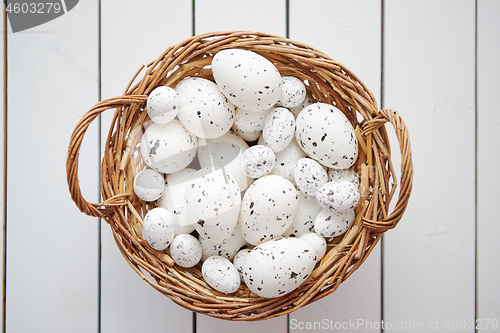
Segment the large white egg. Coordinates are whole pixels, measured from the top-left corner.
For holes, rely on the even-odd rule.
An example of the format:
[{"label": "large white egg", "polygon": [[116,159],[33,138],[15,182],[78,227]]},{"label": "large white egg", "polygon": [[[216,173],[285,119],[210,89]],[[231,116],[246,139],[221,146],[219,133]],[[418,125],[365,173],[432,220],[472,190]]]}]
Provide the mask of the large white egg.
[{"label": "large white egg", "polygon": [[180,120],[189,131],[199,137],[209,139],[220,137],[229,131],[234,122],[235,106],[225,98],[215,83],[204,78],[188,77],[179,82],[175,88],[179,96],[178,101],[179,106],[177,115]]},{"label": "large white egg", "polygon": [[207,140],[200,138],[198,142],[198,158],[201,168],[212,167],[216,169],[223,168],[232,175],[240,187],[240,190],[243,191],[247,188],[251,181],[246,175],[240,167],[242,154],[245,150],[249,148],[248,144],[240,137],[231,131],[218,138]]},{"label": "large white egg", "polygon": [[299,197],[299,207],[295,218],[290,226],[283,234],[283,236],[298,237],[306,233],[312,232],[314,229],[314,223],[316,215],[323,209],[319,204],[314,196],[309,196],[300,190],[297,190]]},{"label": "large white egg", "polygon": [[293,138],[289,145],[283,150],[279,152],[275,153],[275,165],[273,169],[270,173],[271,174],[282,176],[290,181],[296,186],[294,175],[294,168],[297,161],[307,156],[303,150],[299,146],[295,138]]},{"label": "large white egg", "polygon": [[194,179],[186,186],[186,210],[191,221],[193,221],[195,228],[204,238],[213,243],[221,243],[231,235],[237,224],[241,201],[241,195],[239,187],[232,175],[219,169],[205,175]]},{"label": "large white egg", "polygon": [[242,49],[227,49],[218,52],[214,57],[211,63],[213,75],[216,82],[223,94],[236,106],[249,111],[258,112],[263,111],[270,108],[277,102],[281,95],[281,75],[277,69],[271,61],[255,52]]},{"label": "large white egg", "polygon": [[200,234],[199,238],[202,248],[202,261],[206,260],[208,257],[215,256],[221,256],[226,258],[232,261],[236,254],[246,243],[241,232],[241,227],[237,224],[231,235],[221,243],[214,243],[209,241]]},{"label": "large white egg", "polygon": [[308,156],[329,168],[344,169],[351,167],[357,159],[358,153],[358,142],[352,125],[342,111],[332,105],[324,103],[314,103],[304,108],[297,117],[296,122],[296,129],[295,136],[300,146]]},{"label": "large white egg", "polygon": [[299,206],[299,197],[295,188],[291,182],[279,176],[273,175],[267,175],[254,181],[246,191],[241,204],[241,210],[239,218],[243,235],[245,239],[249,244],[256,245],[264,241],[281,236],[288,229],[295,217]]},{"label": "large white egg", "polygon": [[160,124],[152,123],[146,129],[141,139],[141,145],[140,149],[142,158],[149,167],[162,173],[173,173],[181,170],[186,167],[194,160],[197,150],[197,138],[186,129],[179,120],[173,120],[166,124]]},{"label": "large white egg", "polygon": [[303,239],[293,238],[277,238],[261,244],[255,247],[248,255],[243,265],[243,276],[245,283],[250,290],[259,296],[267,298],[273,298],[282,296],[287,294],[298,288],[309,276],[313,270],[317,260],[317,251],[312,245]]},{"label": "large white egg", "polygon": [[188,216],[186,209],[185,193],[188,182],[192,180],[192,179],[197,170],[190,168],[186,168],[182,170],[171,174],[166,177],[163,194],[157,201],[158,206],[168,209],[176,218],[176,235],[190,233],[194,231],[194,227]]}]

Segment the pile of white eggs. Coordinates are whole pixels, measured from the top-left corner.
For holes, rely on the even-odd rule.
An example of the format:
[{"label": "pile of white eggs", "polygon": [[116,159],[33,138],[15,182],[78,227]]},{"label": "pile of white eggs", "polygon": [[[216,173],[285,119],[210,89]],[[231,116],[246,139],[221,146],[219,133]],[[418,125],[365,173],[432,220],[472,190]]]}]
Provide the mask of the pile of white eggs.
[{"label": "pile of white eggs", "polygon": [[359,176],[351,169],[358,155],[358,143],[353,127],[345,115],[332,104],[315,103],[307,96],[305,83],[295,76],[282,76],[270,60],[254,52],[241,49],[228,49],[216,53],[211,64],[214,81],[198,77],[186,77],[173,88],[161,86],[151,91],[147,103],[147,111],[151,120],[143,133],[140,151],[147,168],[138,173],[134,180],[134,190],[139,199],[150,202],[156,201],[156,207],[148,211],[143,220],[142,238],[156,251],[168,250],[176,265],[187,268],[201,264],[201,272],[206,283],[215,290],[228,294],[236,292],[242,283],[260,297],[270,298],[282,296],[296,289],[306,280],[325,253],[328,239],[344,234],[355,219],[354,209],[359,201]]}]

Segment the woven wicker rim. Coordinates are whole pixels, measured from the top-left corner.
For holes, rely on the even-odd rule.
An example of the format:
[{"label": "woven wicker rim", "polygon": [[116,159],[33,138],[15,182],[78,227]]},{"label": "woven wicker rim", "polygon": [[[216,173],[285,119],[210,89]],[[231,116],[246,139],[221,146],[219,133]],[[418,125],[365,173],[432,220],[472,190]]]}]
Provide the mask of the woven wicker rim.
[{"label": "woven wicker rim", "polygon": [[[143,280],[181,306],[192,311],[227,320],[244,321],[267,319],[284,315],[333,293],[366,259],[384,232],[395,227],[402,217],[409,200],[413,179],[413,168],[408,130],[398,112],[386,109],[378,110],[374,96],[356,76],[344,66],[312,47],[285,38],[262,33],[237,31],[212,33],[196,36],[168,49],[157,59],[136,73],[122,96],[101,101],[88,111],[77,125],[70,139],[67,161],[67,181],[72,198],[82,213],[105,219],[109,224],[118,247],[126,260]],[[309,82],[307,90],[313,101],[333,104],[343,111],[352,123],[359,141],[359,156],[354,168],[361,176],[361,200],[356,210],[356,218],[349,230],[329,243],[327,253],[306,282],[293,292],[278,298],[266,299],[251,293],[244,284],[236,293],[228,295],[212,290],[202,279],[199,265],[188,269],[176,266],[167,251],[155,251],[141,238],[142,218],[156,204],[140,201],[135,195],[132,188],[134,176],[145,167],[140,157],[139,144],[148,117],[145,108],[147,96],[156,86],[165,85],[173,87],[185,77],[194,76],[213,79],[209,65],[215,53],[226,48],[243,48],[259,53],[272,61],[283,75],[293,75]],[[105,143],[105,151],[102,162],[101,183],[103,202],[90,204],[82,197],[78,177],[79,150],[87,128],[98,115],[109,109],[115,109],[111,127]],[[401,154],[401,168],[397,201],[391,211],[390,203],[397,191],[398,179],[391,158],[391,149],[385,123],[390,123],[395,131]]]}]

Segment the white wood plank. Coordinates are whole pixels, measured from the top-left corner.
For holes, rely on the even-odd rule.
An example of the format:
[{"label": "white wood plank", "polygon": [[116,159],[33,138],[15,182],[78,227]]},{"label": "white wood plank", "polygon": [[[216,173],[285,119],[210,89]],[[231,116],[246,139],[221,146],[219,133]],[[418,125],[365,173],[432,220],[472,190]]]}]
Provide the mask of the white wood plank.
[{"label": "white wood plank", "polygon": [[[70,197],[66,180],[65,162],[71,133],[89,106],[97,102],[97,1],[84,1],[66,14],[50,22],[23,32],[13,34],[8,27],[8,152],[7,255],[6,332],[96,332],[98,327],[97,262],[97,221],[80,213]],[[84,195],[88,200],[95,201],[97,197],[97,126],[91,127],[83,144],[80,159],[80,178]]]},{"label": "white wood plank", "polygon": [[[344,0],[326,1],[315,0],[306,2],[300,1],[290,1],[290,38],[310,45],[324,52],[350,69],[364,82],[378,99],[380,95],[381,59],[381,1],[366,0],[353,2]],[[306,327],[310,323],[316,323],[323,329],[333,329],[341,327],[344,332],[359,331],[373,332],[379,331],[381,298],[380,288],[381,280],[381,252],[379,244],[361,267],[331,295],[291,314],[290,319],[290,328]],[[361,321],[367,324],[372,323],[372,327],[364,325]]]},{"label": "white wood plank", "polygon": [[479,0],[477,4],[477,142],[477,278],[477,327],[482,332],[497,332],[500,319],[500,287],[498,283],[500,279],[500,267],[497,263],[500,252],[500,245],[496,237],[500,232],[500,225],[494,208],[499,201],[500,197],[496,190],[500,185],[500,178],[494,170],[495,166],[500,164],[500,157],[495,152],[500,144],[500,140],[496,134],[500,125],[500,116],[496,110],[500,100],[498,93],[500,86],[499,80],[500,72],[497,62],[500,57],[500,41],[498,37],[500,30],[500,23],[498,19],[500,12],[500,2],[492,0]]},{"label": "white wood plank", "polygon": [[[197,1],[195,8],[195,32],[198,34],[215,31],[234,31],[238,30],[259,31],[282,36],[286,36],[286,6],[285,1],[269,1],[261,0],[248,2],[224,0],[216,0],[214,1]],[[197,333],[203,333],[229,331],[236,331],[244,333],[263,332],[286,332],[287,328],[287,317],[283,316],[273,319],[249,323],[224,321],[203,315],[197,315]]]},{"label": "white wood plank", "polygon": [[213,0],[215,1],[197,1],[195,7],[195,33],[199,34],[216,31],[237,31],[241,30],[250,31],[257,31],[282,36],[286,36],[286,3],[284,0],[272,1],[259,0],[249,1]]},{"label": "white wood plank", "polygon": [[[101,69],[102,99],[121,95],[129,81],[141,65],[156,59],[166,48],[181,42],[192,35],[192,7],[190,1],[147,1],[139,3],[132,1],[123,1],[119,3],[113,2],[101,2]],[[101,329],[103,333],[122,331],[148,331],[160,329],[174,332],[192,332],[192,312],[180,307],[150,286],[135,273],[122,256],[113,239],[109,226],[102,222],[102,248]],[[107,113],[102,116],[102,135],[103,141],[109,132],[111,114]]]},{"label": "white wood plank", "polygon": [[[2,227],[2,231],[0,235],[0,249],[2,266],[0,269],[1,276],[3,277],[5,272],[4,267],[5,262],[4,261],[5,253],[4,249],[5,225],[5,210],[6,206],[5,189],[6,183],[4,178],[6,167],[5,150],[6,137],[5,139],[6,131],[5,125],[6,117],[6,111],[4,105],[5,100],[4,96],[6,91],[6,87],[4,83],[4,79],[6,74],[4,67],[5,59],[4,53],[6,49],[5,44],[6,29],[4,29],[5,15],[2,14],[0,20],[0,30],[2,31],[1,36],[2,40],[0,43],[0,63],[1,61],[0,69],[2,84],[1,82],[0,101],[0,125],[2,128],[2,134],[0,137],[0,219]],[[4,306],[3,300],[0,304],[0,313],[3,314]],[[4,284],[2,284],[2,289],[0,292],[0,297],[4,298]],[[2,321],[1,329],[4,330],[4,322]]]},{"label": "white wood plank", "polygon": [[471,0],[451,1],[402,1],[386,0],[384,10],[384,106],[399,110],[409,128],[413,152],[413,161],[415,171],[413,193],[407,210],[398,228],[384,236],[384,321],[396,327],[398,322],[416,329],[431,330],[437,325],[442,330],[454,320],[474,320],[475,221],[475,2]]}]

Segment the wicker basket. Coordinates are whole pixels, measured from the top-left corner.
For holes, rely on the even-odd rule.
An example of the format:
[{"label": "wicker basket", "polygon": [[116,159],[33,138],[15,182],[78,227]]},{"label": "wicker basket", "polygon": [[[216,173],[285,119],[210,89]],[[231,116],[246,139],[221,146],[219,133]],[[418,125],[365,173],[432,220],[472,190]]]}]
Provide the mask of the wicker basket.
[{"label": "wicker basket", "polygon": [[[320,51],[306,45],[273,35],[251,32],[221,32],[195,36],[166,50],[161,56],[146,67],[142,67],[131,81],[124,95],[100,102],[87,112],[77,125],[70,140],[67,162],[67,179],[72,198],[80,210],[87,215],[102,218],[108,222],[117,245],[126,260],[143,280],[181,306],[192,311],[227,320],[244,321],[267,319],[286,314],[331,294],[364,262],[385,231],[396,226],[405,211],[412,187],[413,171],[408,130],[397,112],[385,109],[380,111],[372,94],[352,72]],[[140,158],[139,145],[144,123],[148,118],[145,106],[148,94],[159,85],[173,86],[188,75],[213,79],[209,65],[215,53],[225,48],[240,48],[252,50],[271,60],[283,75],[292,75],[308,81],[308,93],[314,102],[332,103],[344,112],[354,126],[359,142],[359,158],[354,166],[361,178],[361,200],[356,210],[356,218],[349,230],[329,243],[327,253],[304,284],[294,291],[279,298],[267,299],[256,296],[243,284],[236,293],[228,295],[212,290],[201,278],[200,265],[186,269],[176,266],[167,251],[155,251],[141,238],[142,218],[155,204],[142,202],[136,197],[132,188],[134,176],[145,166]],[[78,179],[79,149],[88,126],[101,112],[115,109],[113,120],[106,140],[101,173],[102,203],[89,203],[82,197]],[[385,123],[390,123],[395,130],[401,154],[401,168],[399,190],[396,173],[391,161],[391,151]],[[397,192],[397,202],[390,206],[391,201]],[[144,73],[142,79],[138,78],[139,73]]]}]

